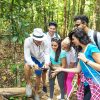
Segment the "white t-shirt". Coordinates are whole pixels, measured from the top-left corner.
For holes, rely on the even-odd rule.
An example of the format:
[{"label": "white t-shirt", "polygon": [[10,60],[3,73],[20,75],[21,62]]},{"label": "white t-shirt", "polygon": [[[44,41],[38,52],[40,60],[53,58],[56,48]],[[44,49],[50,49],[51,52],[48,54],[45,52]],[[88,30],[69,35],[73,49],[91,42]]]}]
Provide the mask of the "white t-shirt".
[{"label": "white t-shirt", "polygon": [[76,62],[76,58],[75,51],[73,47],[72,46],[70,51],[66,51],[66,57],[68,68],[71,62],[75,63]]},{"label": "white t-shirt", "polygon": [[57,34],[57,35],[60,40],[60,36],[56,33],[54,33],[55,34],[51,37],[47,31],[46,36],[47,34],[48,43],[51,50],[51,40],[52,38],[56,38],[56,34]]}]

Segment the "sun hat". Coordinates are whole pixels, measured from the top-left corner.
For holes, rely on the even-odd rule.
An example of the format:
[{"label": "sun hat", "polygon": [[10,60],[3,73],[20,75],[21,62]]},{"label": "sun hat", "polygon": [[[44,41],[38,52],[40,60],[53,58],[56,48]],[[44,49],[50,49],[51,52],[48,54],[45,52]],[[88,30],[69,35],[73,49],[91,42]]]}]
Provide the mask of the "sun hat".
[{"label": "sun hat", "polygon": [[35,28],[32,33],[32,34],[29,35],[35,40],[39,41],[43,41],[44,39],[44,34],[41,28]]}]

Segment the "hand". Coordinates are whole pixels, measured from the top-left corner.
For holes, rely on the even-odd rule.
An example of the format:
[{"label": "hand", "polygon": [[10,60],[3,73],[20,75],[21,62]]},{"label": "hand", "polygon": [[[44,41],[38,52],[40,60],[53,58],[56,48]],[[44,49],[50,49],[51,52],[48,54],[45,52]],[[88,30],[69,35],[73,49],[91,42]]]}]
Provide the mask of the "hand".
[{"label": "hand", "polygon": [[37,64],[36,64],[33,66],[34,70],[38,70],[39,68]]},{"label": "hand", "polygon": [[84,62],[88,61],[87,60],[87,59],[84,54],[85,53],[79,53],[78,56],[78,58]]},{"label": "hand", "polygon": [[49,64],[43,64],[45,65],[41,68],[48,69],[49,69]]},{"label": "hand", "polygon": [[50,68],[49,67],[48,65],[44,65],[41,69],[44,71],[46,71]]},{"label": "hand", "polygon": [[54,78],[56,75],[56,73],[51,73],[51,76],[49,77]]}]

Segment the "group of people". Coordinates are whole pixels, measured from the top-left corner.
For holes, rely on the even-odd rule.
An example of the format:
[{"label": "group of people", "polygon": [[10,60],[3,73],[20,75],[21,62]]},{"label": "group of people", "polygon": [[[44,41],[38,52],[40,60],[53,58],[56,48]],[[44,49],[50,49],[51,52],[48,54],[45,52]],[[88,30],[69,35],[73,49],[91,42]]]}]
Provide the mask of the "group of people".
[{"label": "group of people", "polygon": [[[57,76],[57,79],[60,90],[60,95],[56,97],[59,100],[65,100],[66,96],[68,100],[71,93],[72,87],[72,81],[75,75],[75,73],[80,73],[80,82],[78,86],[77,96],[77,100],[99,100],[100,94],[100,48],[99,50],[100,44],[100,39],[98,39],[98,47],[97,47],[93,37],[94,31],[89,28],[88,26],[89,20],[87,16],[83,15],[79,15],[74,18],[75,25],[73,31],[69,32],[68,37],[62,40],[58,34],[57,32],[56,34],[57,24],[54,22],[50,22],[48,26],[48,32],[44,34],[41,28],[35,28],[30,36],[31,37],[26,38],[24,44],[24,56],[25,64],[24,68],[26,83],[26,95],[29,97],[33,96],[32,95],[33,90],[35,94],[34,97],[35,100],[40,100],[38,92],[41,81],[41,77],[43,86],[42,90],[46,93],[47,92],[46,81],[46,76],[48,71],[49,84],[50,92],[50,96],[47,100],[53,100],[55,80]],[[34,72],[36,76],[35,81],[35,85],[33,89],[32,87],[31,76]],[[97,38],[100,38],[99,34]]]}]

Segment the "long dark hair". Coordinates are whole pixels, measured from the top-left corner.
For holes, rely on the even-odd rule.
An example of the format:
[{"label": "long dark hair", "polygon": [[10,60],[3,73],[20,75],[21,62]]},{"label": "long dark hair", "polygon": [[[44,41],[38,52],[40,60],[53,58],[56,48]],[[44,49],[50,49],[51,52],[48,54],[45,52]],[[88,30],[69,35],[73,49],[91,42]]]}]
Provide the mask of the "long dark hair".
[{"label": "long dark hair", "polygon": [[58,47],[55,54],[55,61],[58,62],[58,59],[60,55],[61,51],[61,41],[63,40],[56,38],[52,38],[51,42],[56,42],[58,45]]},{"label": "long dark hair", "polygon": [[[81,43],[85,45],[86,45],[92,41],[90,39],[86,32],[82,29],[81,28],[77,28],[73,30],[69,33],[69,37],[72,43],[72,36],[76,37],[79,41]],[[81,46],[78,46],[79,50],[79,51],[83,48]]]}]

